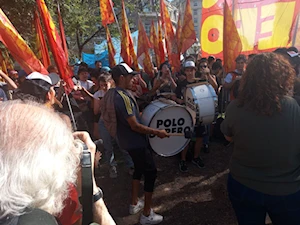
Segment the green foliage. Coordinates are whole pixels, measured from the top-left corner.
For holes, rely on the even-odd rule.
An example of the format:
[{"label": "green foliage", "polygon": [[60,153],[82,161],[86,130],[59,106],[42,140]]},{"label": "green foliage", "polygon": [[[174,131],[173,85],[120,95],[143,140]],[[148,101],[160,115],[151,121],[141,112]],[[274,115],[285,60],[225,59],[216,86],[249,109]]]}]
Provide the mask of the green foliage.
[{"label": "green foliage", "polygon": [[[99,5],[99,0],[46,0],[46,3],[54,21],[57,26],[57,1],[59,1],[62,16],[64,24],[65,32],[67,39],[70,57],[72,58],[80,56],[84,46],[91,41],[93,37],[98,37],[98,40],[105,40],[105,31],[102,26]],[[33,50],[35,49],[36,35],[33,20],[33,15],[36,5],[35,0],[0,0],[0,5],[2,9],[12,23]],[[143,11],[144,6],[141,0],[126,0],[125,3],[127,11],[131,13],[128,15],[129,23],[137,24],[136,17],[129,15]],[[119,37],[119,32],[116,23],[109,25],[109,27],[112,37]],[[114,8],[118,18],[120,17],[121,7],[121,0],[113,0],[114,4]]]}]

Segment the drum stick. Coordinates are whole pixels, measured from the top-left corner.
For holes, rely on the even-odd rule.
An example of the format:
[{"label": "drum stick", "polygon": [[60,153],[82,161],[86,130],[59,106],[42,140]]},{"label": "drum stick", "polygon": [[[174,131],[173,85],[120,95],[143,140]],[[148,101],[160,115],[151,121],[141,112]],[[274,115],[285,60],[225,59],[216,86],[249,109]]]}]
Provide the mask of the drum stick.
[{"label": "drum stick", "polygon": [[168,133],[169,136],[185,136],[185,134],[183,133]]}]

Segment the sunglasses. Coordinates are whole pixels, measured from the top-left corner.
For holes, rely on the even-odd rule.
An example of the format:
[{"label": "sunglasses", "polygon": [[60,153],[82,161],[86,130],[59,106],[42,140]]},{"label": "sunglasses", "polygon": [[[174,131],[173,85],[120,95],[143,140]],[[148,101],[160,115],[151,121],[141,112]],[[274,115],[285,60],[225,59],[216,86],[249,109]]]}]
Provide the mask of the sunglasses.
[{"label": "sunglasses", "polygon": [[203,65],[202,67],[201,65],[198,67],[203,68],[207,68],[207,65]]}]

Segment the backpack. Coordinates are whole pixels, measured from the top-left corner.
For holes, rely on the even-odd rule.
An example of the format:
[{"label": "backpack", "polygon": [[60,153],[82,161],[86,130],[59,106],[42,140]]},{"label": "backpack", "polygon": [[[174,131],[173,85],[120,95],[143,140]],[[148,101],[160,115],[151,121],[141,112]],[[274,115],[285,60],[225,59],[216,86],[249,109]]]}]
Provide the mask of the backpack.
[{"label": "backpack", "polygon": [[28,212],[20,216],[7,219],[3,220],[0,220],[0,225],[58,225],[58,223],[54,216],[53,216],[45,211],[44,211],[40,209],[30,209],[32,210],[28,210]]}]

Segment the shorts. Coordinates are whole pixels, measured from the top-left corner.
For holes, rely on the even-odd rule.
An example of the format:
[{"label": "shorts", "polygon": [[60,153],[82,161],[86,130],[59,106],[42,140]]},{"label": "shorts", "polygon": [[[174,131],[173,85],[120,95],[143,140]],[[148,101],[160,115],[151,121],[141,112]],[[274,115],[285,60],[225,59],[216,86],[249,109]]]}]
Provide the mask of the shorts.
[{"label": "shorts", "polygon": [[197,138],[206,136],[208,134],[207,127],[206,125],[199,125],[195,127],[194,130],[194,134],[195,132],[194,136]]}]

